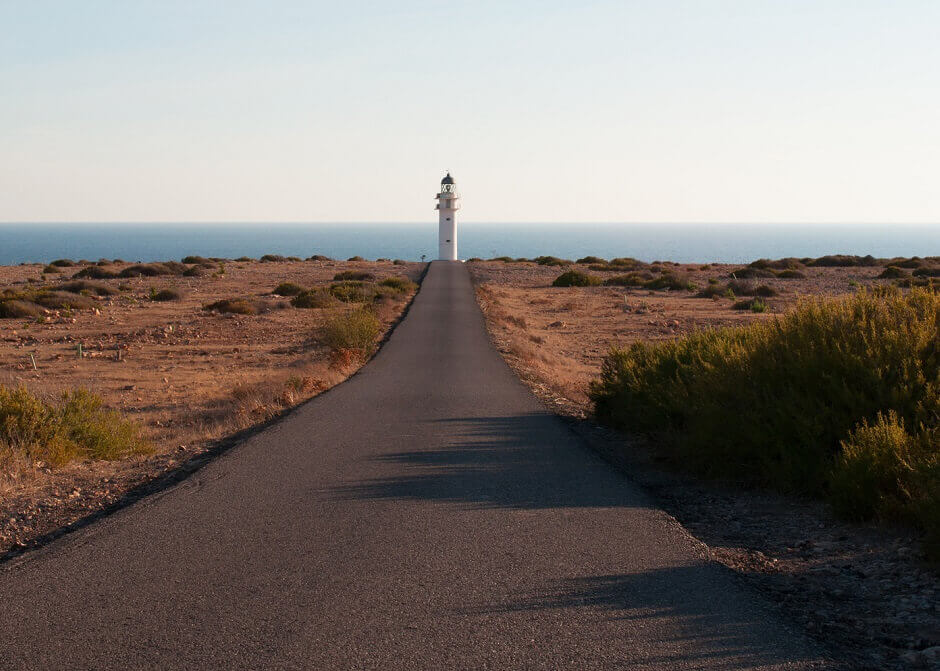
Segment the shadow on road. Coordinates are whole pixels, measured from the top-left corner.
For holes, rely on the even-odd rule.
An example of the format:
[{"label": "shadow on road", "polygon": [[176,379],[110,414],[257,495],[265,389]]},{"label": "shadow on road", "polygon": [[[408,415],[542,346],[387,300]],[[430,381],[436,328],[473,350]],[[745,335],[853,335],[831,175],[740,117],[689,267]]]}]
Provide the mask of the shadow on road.
[{"label": "shadow on road", "polygon": [[577,507],[634,507],[647,505],[623,486],[618,478],[598,477],[598,469],[609,471],[600,459],[580,447],[579,439],[551,414],[530,413],[516,416],[493,416],[436,420],[429,434],[438,443],[422,449],[381,455],[374,460],[390,464],[393,473],[385,477],[364,480],[338,489],[334,494],[347,499],[360,498],[448,501],[482,507],[528,508]]},{"label": "shadow on road", "polygon": [[[639,641],[631,648],[632,664],[660,665],[664,668],[753,669],[819,659],[813,651],[801,648],[797,638],[789,637],[780,650],[779,631],[766,626],[766,620],[751,609],[741,612],[733,607],[742,601],[722,587],[725,581],[720,568],[705,563],[657,569],[633,574],[603,575],[557,581],[538,593],[506,598],[500,603],[466,612],[470,615],[556,610],[587,609],[596,611],[602,620],[631,620],[635,625],[618,631],[636,631]],[[666,637],[650,638],[649,631],[671,631],[675,633]]]}]

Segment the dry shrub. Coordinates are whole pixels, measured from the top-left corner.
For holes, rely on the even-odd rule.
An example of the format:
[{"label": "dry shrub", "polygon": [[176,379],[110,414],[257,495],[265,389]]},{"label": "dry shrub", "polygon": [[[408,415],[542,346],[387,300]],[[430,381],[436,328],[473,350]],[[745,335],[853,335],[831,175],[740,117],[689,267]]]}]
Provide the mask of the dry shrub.
[{"label": "dry shrub", "polygon": [[[570,270],[560,275],[553,281],[552,286],[557,287],[583,287],[596,286],[601,284],[601,279],[595,276],[589,275],[580,271],[574,270]],[[547,264],[551,266],[556,264]]]},{"label": "dry shrub", "polygon": [[55,285],[58,290],[74,293],[93,294],[100,296],[109,296],[118,294],[118,291],[106,285],[99,282],[93,282],[82,280],[75,280]]},{"label": "dry shrub", "polygon": [[[591,395],[599,419],[621,428],[656,432],[677,461],[700,472],[841,501],[868,495],[867,507],[852,503],[861,515],[897,515],[897,486],[904,486],[911,503],[900,507],[905,518],[936,535],[938,520],[940,437],[940,294],[916,288],[905,294],[896,289],[858,294],[839,300],[808,299],[784,316],[739,328],[704,331],[669,342],[634,344],[626,349],[615,349],[605,358],[600,379],[591,384]],[[893,474],[884,475],[887,463],[911,471],[900,483]],[[940,559],[939,546],[929,551]]]},{"label": "dry shrub", "polygon": [[119,277],[118,273],[99,266],[90,266],[84,268],[73,275],[72,278],[76,280],[83,279],[113,279]]},{"label": "dry shrub", "polygon": [[375,279],[374,274],[364,271],[345,270],[335,274],[333,279],[336,281],[346,281],[350,280],[355,281],[370,281]]},{"label": "dry shrub", "polygon": [[327,321],[321,330],[321,341],[333,351],[345,350],[349,349],[358,350],[366,354],[371,353],[381,330],[381,324],[377,317],[369,310],[363,309],[357,309],[350,312],[336,315]]},{"label": "dry shrub", "polygon": [[417,288],[417,284],[406,278],[397,276],[393,276],[382,280],[378,285],[382,287],[389,288],[398,293],[406,293],[414,290]]},{"label": "dry shrub", "polygon": [[26,461],[31,464],[42,462],[51,466],[61,466],[71,461],[82,458],[112,460],[149,452],[151,448],[141,436],[140,427],[116,411],[104,409],[102,398],[83,389],[79,389],[64,393],[58,403],[50,403],[32,394],[25,387],[11,388],[0,385],[0,455],[6,463]]},{"label": "dry shrub", "polygon": [[0,300],[0,318],[37,318],[43,315],[44,311],[42,307],[29,301],[13,299],[7,300]]},{"label": "dry shrub", "polygon": [[233,298],[220,300],[204,306],[203,310],[210,311],[215,311],[221,313],[225,313],[247,315],[253,315],[258,313],[258,308],[252,301],[242,298]]},{"label": "dry shrub", "polygon": [[170,288],[166,288],[159,291],[152,291],[150,297],[152,301],[160,302],[164,302],[181,300],[183,296],[181,292],[178,290]]},{"label": "dry shrub", "polygon": [[281,296],[297,296],[305,291],[305,288],[295,283],[285,282],[278,285],[272,292],[273,294]]},{"label": "dry shrub", "polygon": [[314,309],[329,308],[337,305],[338,301],[327,289],[320,288],[305,291],[295,296],[291,301],[291,305],[297,308],[308,309]]}]

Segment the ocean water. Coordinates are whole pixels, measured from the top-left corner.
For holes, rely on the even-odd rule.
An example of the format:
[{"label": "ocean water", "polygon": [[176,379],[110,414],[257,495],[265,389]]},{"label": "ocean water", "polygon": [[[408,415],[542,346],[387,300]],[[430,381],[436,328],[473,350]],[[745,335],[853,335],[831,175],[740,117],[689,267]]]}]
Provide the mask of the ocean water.
[{"label": "ocean water", "polygon": [[[555,255],[570,258],[593,255],[609,258],[628,255],[645,261],[666,260],[681,262],[746,262],[759,258],[801,257],[840,253],[883,257],[940,255],[940,224],[715,224],[711,223],[547,224],[477,224],[460,222],[458,233],[460,258],[478,257]],[[332,224],[266,223],[247,224],[161,223],[0,224],[0,265],[28,262],[46,262],[59,258],[85,259],[120,258],[129,261],[177,260],[188,254],[219,257],[260,256],[267,253],[305,257],[318,253],[342,260],[355,255],[371,259],[382,257],[415,260],[436,258],[437,223],[417,224],[383,223]]]}]

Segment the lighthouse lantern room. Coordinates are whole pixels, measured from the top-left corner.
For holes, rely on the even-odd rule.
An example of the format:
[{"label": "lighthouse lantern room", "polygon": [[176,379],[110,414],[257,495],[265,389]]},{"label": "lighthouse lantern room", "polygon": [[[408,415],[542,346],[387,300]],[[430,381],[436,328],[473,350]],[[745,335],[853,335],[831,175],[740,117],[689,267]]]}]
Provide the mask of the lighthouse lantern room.
[{"label": "lighthouse lantern room", "polygon": [[460,207],[458,201],[459,197],[454,180],[449,171],[441,181],[440,192],[435,196],[438,200],[436,208],[439,212],[439,260],[457,260],[457,245],[456,212]]}]

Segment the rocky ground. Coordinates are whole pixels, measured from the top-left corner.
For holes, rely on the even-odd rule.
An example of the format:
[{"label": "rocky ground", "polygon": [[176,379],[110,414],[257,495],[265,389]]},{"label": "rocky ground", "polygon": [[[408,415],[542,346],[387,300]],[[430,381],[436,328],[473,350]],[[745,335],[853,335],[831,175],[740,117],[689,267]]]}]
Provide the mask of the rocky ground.
[{"label": "rocky ground", "polygon": [[[704,544],[704,552],[765,594],[789,617],[830,648],[853,669],[940,668],[940,582],[935,568],[921,562],[916,535],[903,529],[847,524],[835,519],[824,504],[744,489],[732,483],[704,482],[669,469],[644,446],[645,438],[618,434],[593,422],[586,390],[610,345],[672,337],[704,326],[733,325],[766,318],[808,295],[836,295],[887,282],[876,278],[883,268],[809,268],[804,279],[755,279],[773,287],[779,294],[768,299],[769,313],[732,310],[733,299],[696,299],[692,291],[660,291],[618,287],[554,288],[549,285],[563,269],[527,263],[469,263],[492,338],[511,366],[547,405],[561,415],[598,451],[646,488],[658,502]],[[687,265],[677,269],[705,287],[709,278],[725,278],[741,266]]]},{"label": "rocky ground", "polygon": [[[371,273],[378,281],[393,276],[419,279],[425,264],[378,262],[298,261],[209,263],[199,276],[164,276],[93,280],[114,290],[114,296],[89,296],[95,307],[82,310],[48,310],[39,318],[0,319],[0,384],[25,387],[50,399],[69,389],[84,387],[100,395],[106,404],[138,422],[155,448],[153,454],[113,462],[97,461],[76,462],[54,470],[43,464],[9,464],[0,477],[0,555],[16,553],[167,484],[200,466],[212,453],[226,448],[237,433],[251,430],[350,376],[363,362],[355,358],[337,359],[318,339],[318,330],[330,316],[353,307],[342,303],[323,309],[291,308],[290,298],[271,294],[284,281],[308,288],[329,285],[337,273],[349,270]],[[42,265],[0,267],[0,290],[24,291],[41,285],[55,289],[85,266],[64,267],[60,273],[42,275]],[[385,332],[398,320],[414,293],[409,291],[377,302],[374,307]],[[256,314],[235,314],[204,310],[205,305],[228,298],[243,298],[255,307]],[[178,291],[180,299],[163,302],[151,300],[153,293],[166,289]],[[104,266],[117,272],[131,264]]]}]

